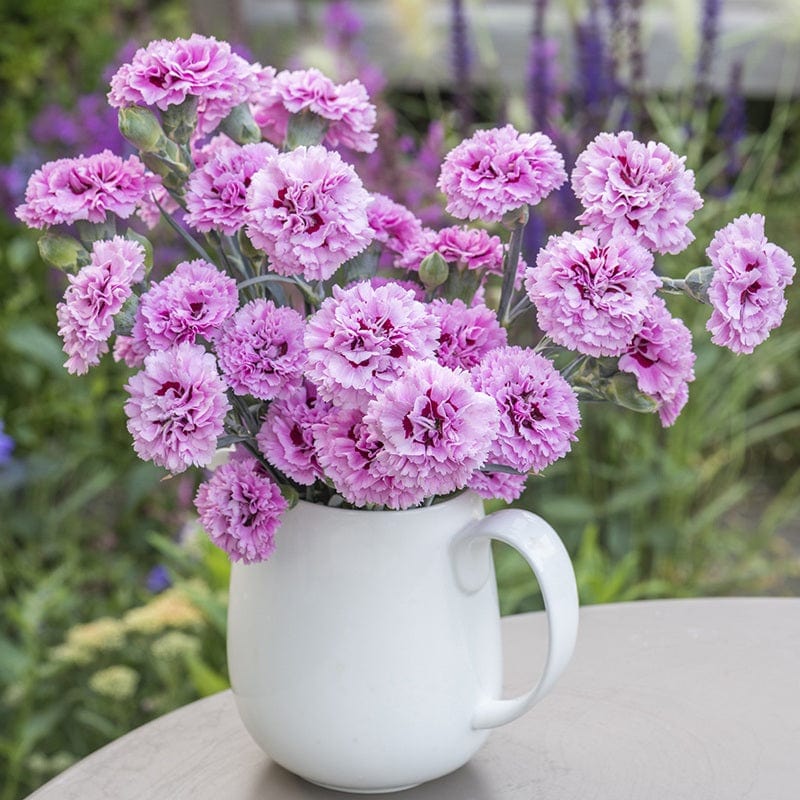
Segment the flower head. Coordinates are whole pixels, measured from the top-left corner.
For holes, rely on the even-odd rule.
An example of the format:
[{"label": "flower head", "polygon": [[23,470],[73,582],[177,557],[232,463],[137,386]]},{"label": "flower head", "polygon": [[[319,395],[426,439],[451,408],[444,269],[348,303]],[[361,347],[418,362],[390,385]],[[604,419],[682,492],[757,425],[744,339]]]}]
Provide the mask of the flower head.
[{"label": "flower head", "polygon": [[238,304],[238,293],[235,281],[223,273],[213,265],[201,259],[189,262],[182,262],[175,267],[174,271],[158,283],[152,284],[148,292],[142,296],[138,312],[144,336],[150,349],[166,349],[181,342],[195,342],[198,337],[213,341],[222,325],[236,311]]},{"label": "flower head", "polygon": [[84,267],[74,276],[69,276],[69,283],[63,301],[56,306],[59,333],[63,340],[63,350],[69,357],[64,365],[71,374],[85,374],[90,367],[99,363],[100,356],[108,351],[108,341],[114,329],[114,317],[132,294],[132,286],[144,278],[144,249],[139,243],[117,236],[110,240],[98,241],[93,245],[90,264]]},{"label": "flower head", "polygon": [[234,107],[246,101],[257,84],[255,67],[233,52],[228,43],[218,41],[214,38],[194,34],[189,39],[157,40],[136,51],[131,61],[123,65],[112,77],[108,97],[110,105],[118,108],[131,105],[155,106],[163,111],[171,106],[180,105],[190,97],[198,98],[198,130],[202,135],[212,132]]},{"label": "flower head", "polygon": [[231,142],[229,146],[217,148],[206,162],[192,173],[187,183],[185,199],[187,209],[186,222],[197,230],[205,232],[218,229],[230,236],[244,226],[246,193],[254,174],[278,153],[277,149],[267,142],[239,146]]},{"label": "flower head", "polygon": [[490,235],[485,230],[463,226],[452,226],[439,230],[433,242],[433,249],[437,252],[449,263],[454,264],[461,269],[482,270],[497,274],[502,274],[504,251],[503,244],[498,236]]},{"label": "flower head", "polygon": [[[500,499],[510,503],[519,498],[525,489],[528,475],[522,474],[499,472],[486,472],[477,469],[472,474],[468,483],[468,487],[484,499]],[[494,459],[491,451],[486,461],[491,463]]]},{"label": "flower head", "polygon": [[688,383],[695,379],[693,368],[695,356],[692,350],[692,338],[689,330],[682,321],[671,316],[663,300],[655,296],[646,310],[644,323],[618,362],[619,370],[635,375],[639,390],[658,401],[658,412],[662,425],[666,427],[672,425],[688,399]]},{"label": "flower head", "polygon": [[794,261],[786,251],[768,241],[764,234],[764,217],[759,214],[741,216],[716,233],[706,252],[715,271],[707,294],[714,309],[707,325],[714,343],[729,348],[736,353],[749,353],[769,336],[770,331],[781,323],[787,304],[783,291],[792,282],[795,272]]},{"label": "flower head", "polygon": [[495,313],[482,303],[468,308],[463,301],[456,299],[451,302],[440,299],[433,302],[429,307],[434,316],[438,319],[441,331],[439,337],[436,357],[439,363],[452,369],[461,368],[468,370],[477,365],[491,349],[507,344],[507,334],[505,328],[501,327]]},{"label": "flower head", "polygon": [[447,197],[447,211],[457,218],[474,220],[478,218],[488,221],[501,221],[505,214],[527,205],[535,205],[565,182],[566,176],[563,159],[547,136],[541,133],[518,133],[511,124],[501,128],[478,131],[455,148],[445,157],[437,185]]},{"label": "flower head", "polygon": [[341,85],[335,84],[318,70],[312,69],[280,72],[262,86],[250,99],[256,121],[265,137],[280,146],[286,137],[290,116],[305,113],[312,113],[326,121],[324,143],[331,148],[342,146],[358,151],[370,153],[376,148],[377,134],[373,132],[376,120],[376,108],[370,103],[366,89],[360,81],[355,79]]},{"label": "flower head", "polygon": [[267,253],[273,270],[282,275],[303,275],[310,280],[326,280],[345,262],[365,249],[374,237],[365,213],[371,199],[352,167],[344,162],[338,154],[319,146],[297,148],[273,158],[253,176],[247,197],[247,233],[253,244]]},{"label": "flower head", "polygon": [[211,478],[199,487],[195,499],[195,505],[199,514],[201,524],[215,544],[227,552],[232,561],[241,561],[247,564],[263,561],[271,555],[275,548],[275,533],[279,526],[281,517],[288,505],[279,488],[257,459],[249,455],[236,454],[225,464],[217,468]]},{"label": "flower head", "polygon": [[686,225],[704,202],[694,186],[694,173],[684,167],[685,157],[678,157],[662,143],[649,142],[644,144],[634,139],[632,132],[624,131],[618,134],[600,133],[578,158],[572,176],[573,190],[585,209],[577,221],[597,230],[603,237],[624,236],[634,237],[646,248],[662,253],[680,253],[695,238]]},{"label": "flower head", "polygon": [[620,355],[641,326],[644,311],[661,282],[653,271],[653,255],[633,240],[622,237],[613,238],[603,245],[588,232],[584,234],[565,233],[551,238],[538,255],[536,268],[528,268],[525,280],[528,295],[536,306],[538,326],[556,343],[592,356]]},{"label": "flower head", "polygon": [[146,171],[141,161],[134,155],[125,160],[108,150],[86,157],[60,159],[46,163],[31,176],[26,189],[25,202],[16,209],[16,216],[31,228],[41,228],[58,224],[72,224],[78,221],[103,222],[109,212],[123,218],[128,218],[151,189],[158,184],[158,180]]},{"label": "flower head", "polygon": [[409,487],[423,487],[424,496],[444,495],[462,488],[467,484],[473,471],[483,464],[498,430],[499,416],[494,399],[472,387],[468,373],[449,369],[432,360],[414,361],[404,373],[369,404],[364,421],[369,430],[383,445],[383,451],[377,457],[382,468],[396,480]]},{"label": "flower head", "polygon": [[276,468],[293,480],[302,485],[311,485],[316,480],[325,477],[320,466],[314,442],[313,429],[320,422],[325,425],[330,406],[320,399],[313,384],[305,383],[294,387],[281,398],[272,402],[256,439],[259,449]]},{"label": "flower head", "polygon": [[231,389],[238,395],[251,395],[256,398],[268,400],[284,394],[288,388],[299,384],[307,358],[303,340],[305,323],[299,313],[288,307],[276,307],[272,301],[257,298],[246,304],[224,323],[216,340],[215,347],[221,371]]},{"label": "flower head", "polygon": [[426,495],[426,488],[422,483],[408,484],[396,476],[389,474],[381,462],[384,446],[374,431],[365,424],[363,412],[353,406],[333,407],[322,421],[313,426],[314,444],[318,460],[326,475],[333,483],[338,493],[348,502],[358,507],[370,505],[385,506],[391,509],[404,509],[417,505],[423,501]]},{"label": "flower head", "polygon": [[305,342],[309,359],[307,375],[318,386],[322,397],[333,402],[351,404],[364,408],[373,397],[395,381],[413,360],[434,357],[439,331],[437,322],[423,304],[413,299],[413,293],[391,283],[375,288],[368,282],[361,282],[345,290],[334,285],[332,297],[327,298],[307,323]]},{"label": "flower head", "polygon": [[403,253],[406,248],[420,236],[422,231],[422,223],[408,208],[394,201],[385,195],[373,192],[367,211],[369,224],[374,234],[374,240],[379,243],[392,254],[399,255]]},{"label": "flower head", "polygon": [[472,371],[474,387],[493,398],[500,414],[499,428],[492,446],[491,458],[498,458],[498,462],[526,473],[530,471],[539,472],[569,451],[580,423],[577,397],[571,387],[549,360],[528,349],[514,346],[506,346],[490,351]]},{"label": "flower head", "polygon": [[171,349],[156,351],[145,357],[144,369],[131,377],[125,387],[130,396],[124,406],[128,421],[127,427],[133,438],[133,447],[141,459],[149,460],[177,474],[190,466],[208,466],[217,448],[217,439],[222,435],[224,418],[230,407],[225,395],[226,387],[217,372],[215,359],[200,346],[184,342]]}]

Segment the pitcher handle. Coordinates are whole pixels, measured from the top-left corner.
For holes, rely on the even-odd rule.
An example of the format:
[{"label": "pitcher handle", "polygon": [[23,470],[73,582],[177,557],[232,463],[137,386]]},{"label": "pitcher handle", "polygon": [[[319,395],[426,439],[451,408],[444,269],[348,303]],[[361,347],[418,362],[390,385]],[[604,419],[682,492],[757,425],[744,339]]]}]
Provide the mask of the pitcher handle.
[{"label": "pitcher handle", "polygon": [[465,529],[454,537],[452,550],[457,578],[466,591],[476,591],[487,578],[478,565],[487,563],[485,559],[469,557],[471,548],[487,548],[492,538],[511,545],[523,556],[534,572],[543,595],[548,626],[548,651],[545,666],[539,682],[531,691],[512,699],[486,699],[479,704],[472,719],[472,728],[477,729],[493,728],[512,721],[527,711],[547,694],[564,671],[573,653],[577,634],[579,602],[574,572],[569,556],[561,540],[551,526],[539,516],[520,509],[508,509],[495,512],[474,525]]}]

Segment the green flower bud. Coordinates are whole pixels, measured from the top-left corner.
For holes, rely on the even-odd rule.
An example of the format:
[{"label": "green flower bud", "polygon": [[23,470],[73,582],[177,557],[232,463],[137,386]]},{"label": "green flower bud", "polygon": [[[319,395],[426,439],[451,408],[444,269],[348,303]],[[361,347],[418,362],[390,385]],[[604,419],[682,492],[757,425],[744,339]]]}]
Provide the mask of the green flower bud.
[{"label": "green flower bud", "polygon": [[121,107],[118,114],[118,124],[121,134],[139,150],[144,153],[157,152],[166,138],[158,119],[150,110],[139,106]]},{"label": "green flower bud", "polygon": [[241,145],[261,142],[262,138],[260,129],[253,117],[247,104],[243,103],[232,109],[219,126],[219,130]]},{"label": "green flower bud", "polygon": [[450,271],[448,263],[439,252],[435,251],[425,257],[420,264],[419,271],[419,277],[423,285],[428,291],[432,291],[446,282]]},{"label": "green flower bud", "polygon": [[289,120],[284,149],[291,150],[303,145],[310,146],[322,144],[328,125],[329,121],[307,110],[297,114],[291,114]]},{"label": "green flower bud", "polygon": [[693,269],[689,272],[684,280],[684,292],[695,300],[705,304],[711,304],[708,295],[708,290],[715,273],[714,267],[708,266],[704,266]]},{"label": "green flower bud", "polygon": [[505,214],[502,219],[502,223],[507,229],[511,229],[519,225],[523,225],[527,224],[529,217],[529,206],[526,204],[510,211]]},{"label": "green flower bud", "polygon": [[162,115],[162,123],[165,134],[174,142],[185,145],[189,142],[197,124],[197,114],[198,98],[189,94],[181,104],[168,106]]},{"label": "green flower bud", "polygon": [[89,255],[80,242],[72,237],[47,232],[38,239],[38,249],[43,260],[53,266],[68,272],[75,272],[83,265],[89,263]]}]

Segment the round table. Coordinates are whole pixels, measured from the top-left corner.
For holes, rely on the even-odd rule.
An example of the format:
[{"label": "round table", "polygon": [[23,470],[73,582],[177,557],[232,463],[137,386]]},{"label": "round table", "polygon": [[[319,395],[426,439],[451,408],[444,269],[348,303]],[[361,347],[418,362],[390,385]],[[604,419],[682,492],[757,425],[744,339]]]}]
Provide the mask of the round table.
[{"label": "round table", "polygon": [[[800,791],[800,598],[732,598],[637,602],[583,608],[576,654],[560,683],[529,715],[493,732],[484,748],[464,767],[449,776],[407,791],[382,796],[407,800],[693,800],[796,800]],[[296,777],[272,762],[254,745],[240,722],[230,692],[224,692],[183,707],[124,736],[76,764],[31,795],[31,800],[318,800],[364,797],[321,789]],[[546,639],[546,618],[537,612],[503,619],[507,692],[514,695],[533,684],[532,666]]]}]

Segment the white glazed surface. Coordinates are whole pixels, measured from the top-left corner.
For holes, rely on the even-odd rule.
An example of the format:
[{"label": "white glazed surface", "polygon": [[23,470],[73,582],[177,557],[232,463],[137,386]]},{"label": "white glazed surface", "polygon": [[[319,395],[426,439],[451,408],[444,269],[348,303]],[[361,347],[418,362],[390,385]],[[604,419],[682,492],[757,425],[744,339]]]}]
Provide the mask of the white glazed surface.
[{"label": "white glazed surface", "polygon": [[[401,512],[353,511],[301,503],[286,515],[279,531],[275,553],[263,564],[232,566],[228,631],[228,661],[232,685],[241,717],[256,743],[277,762],[312,782],[356,792],[386,792],[413,785],[450,773],[466,762],[486,740],[487,728],[519,715],[539,697],[499,701],[502,679],[499,617],[489,538],[497,532],[481,532],[497,515],[484,520],[481,498],[469,492],[443,504]],[[572,650],[562,642],[555,667],[551,633],[551,674],[563,669]],[[539,519],[515,510],[505,522],[525,525],[518,515]],[[577,596],[573,623],[566,607],[564,627],[577,626]],[[497,706],[517,702],[513,710]]]}]

